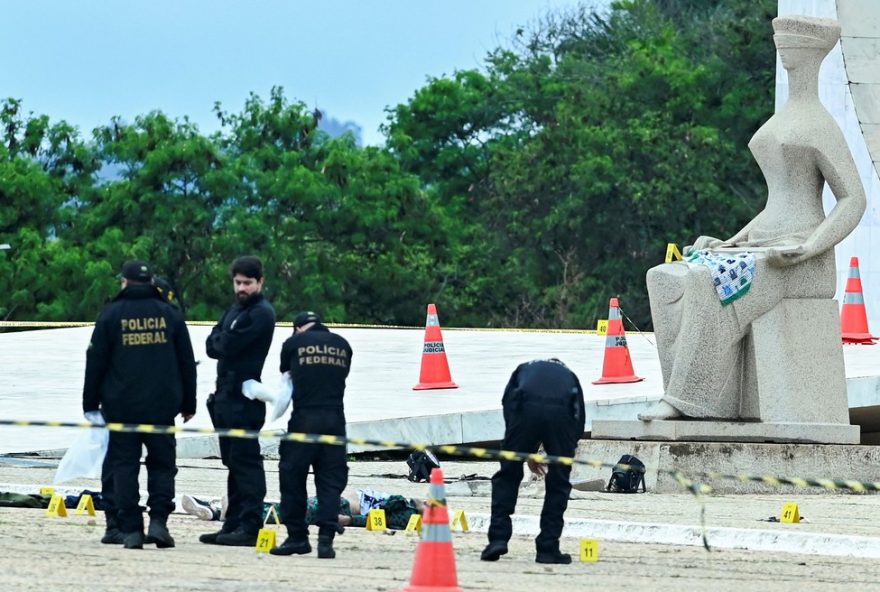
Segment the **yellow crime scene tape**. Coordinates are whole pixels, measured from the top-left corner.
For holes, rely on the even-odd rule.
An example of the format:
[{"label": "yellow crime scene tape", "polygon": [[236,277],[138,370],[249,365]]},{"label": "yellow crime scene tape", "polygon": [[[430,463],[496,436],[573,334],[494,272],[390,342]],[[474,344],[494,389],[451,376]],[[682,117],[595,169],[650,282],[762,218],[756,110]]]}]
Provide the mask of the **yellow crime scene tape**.
[{"label": "yellow crime scene tape", "polygon": [[[0,426],[99,429],[103,428],[113,432],[160,434],[178,434],[185,433],[256,439],[261,438],[312,444],[378,446],[393,449],[404,449],[418,451],[430,450],[451,455],[471,457],[483,460],[531,461],[543,464],[582,465],[594,468],[610,468],[614,470],[647,472],[648,468],[593,459],[587,459],[477,447],[453,445],[441,445],[362,438],[343,437],[335,435],[253,430],[232,428],[221,429],[143,424],[109,423],[105,426],[96,426],[88,422],[70,422],[0,419]],[[833,491],[840,490],[849,490],[857,492],[880,491],[880,482],[866,482],[851,480],[792,478],[768,475],[733,474],[716,472],[699,473],[700,480],[695,480],[678,471],[657,469],[657,473],[669,474],[682,487],[691,493],[700,506],[700,523],[702,543],[706,551],[711,551],[707,536],[705,513],[706,509],[704,494],[712,493],[713,489],[703,481],[710,480],[730,480],[760,482],[771,486],[790,485],[803,488],[818,487]]]},{"label": "yellow crime scene tape", "polygon": [[[634,470],[645,472],[646,468],[617,463],[542,454],[453,445],[433,445],[417,443],[344,437],[333,435],[226,428],[219,429],[178,426],[163,426],[148,424],[109,423],[105,426],[95,426],[88,422],[41,421],[0,419],[0,426],[105,429],[110,431],[132,433],[167,434],[188,433],[254,439],[262,438],[313,444],[377,446],[418,451],[430,450],[458,456],[465,456],[486,460],[532,461],[544,464],[559,464],[571,466],[577,464],[598,468],[606,467],[615,470]],[[711,487],[694,481],[677,471],[666,471],[683,487],[691,492],[700,504],[700,517],[703,547],[709,552],[710,548],[706,535],[705,504],[701,494],[711,493]]]},{"label": "yellow crime scene tape", "polygon": [[[499,328],[443,327],[443,331],[496,332],[536,333],[568,334],[597,334],[596,330],[528,328]],[[95,322],[89,321],[65,322],[41,321],[0,321],[0,328],[38,328],[42,329],[80,327],[93,326]],[[390,329],[413,330],[424,330],[425,326],[411,326],[343,323],[324,323],[327,327],[337,329]],[[196,321],[188,320],[186,325],[195,326],[215,326],[217,321]],[[276,327],[292,328],[292,322],[276,322]]]},{"label": "yellow crime scene tape", "polygon": [[[0,426],[67,428],[104,428],[116,432],[160,434],[176,434],[187,433],[228,437],[259,439],[273,439],[303,443],[337,445],[349,444],[418,451],[429,450],[451,455],[470,457],[485,460],[532,461],[543,464],[582,465],[594,468],[610,468],[616,470],[647,472],[644,468],[595,459],[587,459],[478,447],[454,445],[438,445],[307,433],[251,430],[234,428],[219,429],[143,424],[109,423],[105,426],[95,426],[87,422],[71,422],[0,419]],[[721,480],[736,480],[742,482],[760,482],[771,486],[788,485],[804,488],[817,487],[832,491],[847,490],[858,492],[880,491],[880,483],[845,479],[821,479],[713,472],[700,473],[692,476],[697,477],[699,481],[692,479],[679,471],[658,469],[658,472],[672,476],[681,486],[697,495],[710,493],[714,490],[704,481]]]}]

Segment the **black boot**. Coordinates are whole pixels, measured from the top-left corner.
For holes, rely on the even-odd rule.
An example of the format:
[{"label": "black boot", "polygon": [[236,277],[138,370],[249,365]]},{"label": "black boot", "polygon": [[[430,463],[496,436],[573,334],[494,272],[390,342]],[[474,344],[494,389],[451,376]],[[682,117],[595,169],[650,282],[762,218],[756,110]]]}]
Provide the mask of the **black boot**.
[{"label": "black boot", "polygon": [[548,551],[540,552],[540,551],[536,553],[536,562],[546,564],[570,564],[572,560],[570,555],[559,551]]},{"label": "black boot", "polygon": [[133,532],[123,533],[124,539],[123,546],[127,549],[142,549],[145,539],[143,531],[135,531]]},{"label": "black boot", "polygon": [[333,548],[334,533],[328,534],[319,534],[317,548],[317,554],[318,558],[335,558],[336,554]]},{"label": "black boot", "polygon": [[256,546],[258,535],[257,531],[252,531],[240,527],[231,532],[221,533],[216,537],[216,544],[228,546]]},{"label": "black boot", "polygon": [[101,544],[123,544],[123,535],[119,528],[119,525],[117,515],[115,511],[105,511],[106,526],[104,535],[101,539]]},{"label": "black boot", "polygon": [[100,541],[103,544],[109,544],[120,545],[124,543],[124,536],[122,532],[117,528],[110,528],[108,527],[105,531],[104,535]]},{"label": "black boot", "polygon": [[285,556],[295,554],[301,555],[310,553],[312,548],[307,538],[305,539],[295,539],[292,537],[288,537],[280,546],[270,550],[271,555]]},{"label": "black boot", "polygon": [[147,534],[144,540],[145,544],[156,544],[157,548],[171,548],[175,547],[175,541],[171,536],[167,528],[167,517],[151,517]]},{"label": "black boot", "polygon": [[222,530],[210,533],[206,533],[199,536],[199,542],[206,544],[219,544],[217,539],[221,534],[225,534],[231,531],[226,531]]},{"label": "black boot", "polygon": [[502,541],[491,541],[482,551],[480,559],[484,561],[496,561],[503,555],[508,554],[508,547],[506,542]]}]

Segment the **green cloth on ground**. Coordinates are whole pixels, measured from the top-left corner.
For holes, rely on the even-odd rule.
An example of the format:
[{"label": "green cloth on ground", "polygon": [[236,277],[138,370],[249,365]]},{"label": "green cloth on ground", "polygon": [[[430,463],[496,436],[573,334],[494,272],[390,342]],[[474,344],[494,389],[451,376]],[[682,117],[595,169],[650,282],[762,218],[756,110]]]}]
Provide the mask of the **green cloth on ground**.
[{"label": "green cloth on ground", "polygon": [[38,508],[46,509],[49,505],[51,497],[37,494],[23,494],[7,492],[0,492],[0,507]]}]

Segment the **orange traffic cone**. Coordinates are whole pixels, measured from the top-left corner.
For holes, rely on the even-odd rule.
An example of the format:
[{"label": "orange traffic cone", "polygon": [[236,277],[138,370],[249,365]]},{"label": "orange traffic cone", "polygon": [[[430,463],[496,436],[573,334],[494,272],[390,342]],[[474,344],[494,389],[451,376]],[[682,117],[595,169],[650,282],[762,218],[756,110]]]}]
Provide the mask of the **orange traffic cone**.
[{"label": "orange traffic cone", "polygon": [[429,304],[427,310],[427,319],[424,339],[424,343],[419,382],[412,390],[418,390],[458,388],[457,384],[452,381],[435,304]]},{"label": "orange traffic cone", "polygon": [[449,516],[446,504],[444,483],[442,469],[433,468],[430,479],[429,497],[422,514],[422,535],[417,548],[410,584],[401,592],[464,592],[458,585],[454,553],[449,522]]},{"label": "orange traffic cone", "polygon": [[841,311],[841,322],[842,342],[848,344],[861,344],[872,345],[877,338],[871,335],[868,326],[866,310],[864,302],[857,257],[851,257],[850,268]]},{"label": "orange traffic cone", "polygon": [[628,383],[641,381],[645,378],[635,376],[619,311],[619,303],[617,298],[611,298],[607,330],[602,377],[592,382],[593,384]]}]

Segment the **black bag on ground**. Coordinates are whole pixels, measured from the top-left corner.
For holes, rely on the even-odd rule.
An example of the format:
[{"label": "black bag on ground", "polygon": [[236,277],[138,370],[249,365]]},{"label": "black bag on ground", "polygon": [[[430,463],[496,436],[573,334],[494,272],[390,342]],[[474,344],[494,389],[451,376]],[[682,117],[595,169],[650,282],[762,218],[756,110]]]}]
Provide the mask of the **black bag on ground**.
[{"label": "black bag on ground", "polygon": [[617,463],[619,465],[629,465],[630,469],[624,469],[621,467],[615,467],[605,491],[620,493],[638,493],[640,485],[642,493],[646,491],[644,475],[645,471],[645,465],[636,457],[632,455],[623,455]]},{"label": "black bag on ground", "polygon": [[417,451],[410,454],[406,461],[410,469],[407,479],[413,482],[429,481],[432,469],[441,467],[438,460],[428,449],[424,451]]}]

